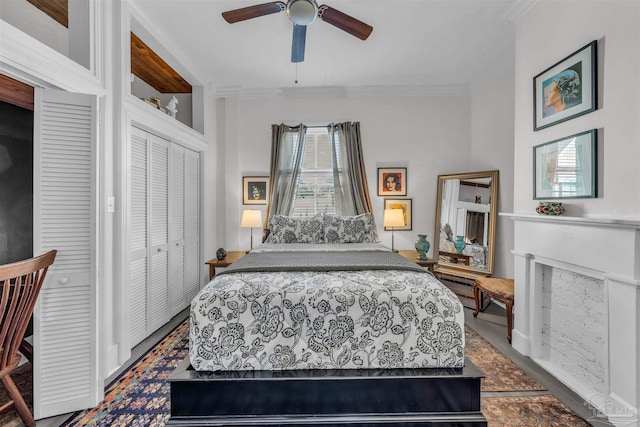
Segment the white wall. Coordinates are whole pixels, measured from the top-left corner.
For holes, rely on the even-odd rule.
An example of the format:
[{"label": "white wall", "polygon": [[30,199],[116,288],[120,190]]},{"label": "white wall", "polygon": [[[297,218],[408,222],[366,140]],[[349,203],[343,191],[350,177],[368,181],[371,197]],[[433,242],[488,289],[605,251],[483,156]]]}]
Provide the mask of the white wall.
[{"label": "white wall", "polygon": [[[640,145],[639,141],[640,93],[640,2],[627,0],[585,1],[539,1],[519,23],[516,31],[515,102],[515,178],[514,210],[520,213],[533,213],[537,204],[532,195],[532,147],[550,141],[594,128],[598,129],[598,197],[594,199],[564,199],[567,216],[605,216],[621,218],[638,218],[640,214]],[[593,40],[598,40],[598,63],[599,103],[596,111],[544,129],[534,133],[532,122],[533,112],[532,77]]]},{"label": "white wall", "polygon": [[[513,124],[514,116],[514,72],[513,65],[514,51],[503,53],[510,61],[511,65],[501,73],[474,84],[472,88],[471,117],[471,128],[472,140],[470,164],[479,171],[499,169],[499,181],[498,212],[513,212],[514,188],[513,178],[514,170],[514,128]],[[508,218],[498,216],[496,235],[494,277],[513,277],[513,257],[511,253],[513,246],[513,222]]]},{"label": "white wall", "polygon": [[[228,250],[249,249],[249,229],[240,229],[239,224],[243,207],[241,189],[242,175],[268,175],[271,144],[271,124],[277,123],[317,125],[343,121],[360,121],[365,162],[375,217],[382,242],[391,246],[391,233],[382,229],[383,198],[377,196],[377,167],[407,167],[407,197],[413,199],[413,229],[409,231],[395,231],[395,246],[400,249],[412,249],[418,234],[428,234],[428,240],[433,243],[434,222],[437,179],[438,174],[465,172],[478,169],[469,159],[471,147],[471,122],[470,95],[447,96],[339,98],[244,100],[230,98],[224,99],[224,110],[217,113],[224,115],[224,130],[218,129],[218,135],[224,139],[217,152],[225,158],[217,173],[218,188],[224,188],[224,198],[219,193],[216,211],[220,222],[225,224],[225,231],[219,229],[216,247],[223,246]],[[259,239],[254,229],[254,242],[258,243]]]},{"label": "white wall", "polygon": [[[218,147],[219,165],[216,188],[225,190],[216,209],[219,226],[215,246],[235,250],[249,249],[250,230],[240,228],[239,223],[243,207],[241,189],[242,176],[252,175],[265,176],[269,174],[271,124],[283,122],[294,125],[301,122],[311,125],[342,121],[360,121],[370,193],[381,239],[387,245],[391,245],[391,235],[382,228],[383,197],[377,197],[377,167],[408,167],[407,197],[413,199],[413,230],[395,232],[395,247],[403,249],[412,249],[418,233],[428,234],[428,240],[433,244],[437,176],[442,174],[499,169],[500,173],[499,211],[513,211],[513,125],[514,75],[511,67],[498,74],[473,85],[471,95],[403,97],[252,100],[228,98],[219,101],[224,107],[218,110],[220,143]],[[507,218],[498,217],[495,274],[501,277],[513,277],[513,223]],[[254,230],[254,244],[259,242],[259,230]],[[513,61],[513,52],[504,52],[509,58]]]}]

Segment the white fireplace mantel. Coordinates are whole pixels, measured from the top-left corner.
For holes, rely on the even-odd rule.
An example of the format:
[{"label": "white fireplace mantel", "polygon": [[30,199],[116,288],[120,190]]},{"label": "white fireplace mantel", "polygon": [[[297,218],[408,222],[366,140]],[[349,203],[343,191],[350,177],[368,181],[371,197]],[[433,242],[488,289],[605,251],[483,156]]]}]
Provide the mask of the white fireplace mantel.
[{"label": "white fireplace mantel", "polygon": [[[571,388],[599,411],[609,416],[610,422],[615,425],[638,425],[640,401],[640,220],[591,217],[546,216],[534,214],[499,213],[514,220],[514,268],[515,290],[513,347],[536,362]],[[591,300],[584,296],[594,292],[593,287],[603,296],[597,304],[602,311],[602,337],[594,337],[589,328],[590,319],[588,315],[580,321],[554,326],[565,330],[578,345],[593,346],[593,339],[603,343],[603,380],[597,381],[559,365],[556,358],[549,356],[549,349],[544,347],[544,343],[549,341],[548,328],[543,322],[550,323],[568,315],[571,320],[572,313],[585,312],[585,306],[591,305]],[[577,289],[579,297],[568,297],[555,307],[556,314],[549,307],[549,295],[555,290],[569,294]],[[554,270],[568,273],[573,282],[553,282],[548,272]],[[543,328],[547,328],[547,336],[543,336]]]}]

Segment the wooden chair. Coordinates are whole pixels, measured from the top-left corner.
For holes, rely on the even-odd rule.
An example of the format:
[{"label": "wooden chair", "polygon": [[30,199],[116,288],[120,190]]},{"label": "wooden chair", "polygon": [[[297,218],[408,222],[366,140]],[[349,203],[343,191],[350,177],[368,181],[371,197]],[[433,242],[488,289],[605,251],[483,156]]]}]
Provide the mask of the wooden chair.
[{"label": "wooden chair", "polygon": [[21,357],[18,351],[21,346],[24,348],[23,340],[26,329],[31,317],[48,268],[54,261],[57,251],[53,250],[42,255],[26,260],[0,266],[0,378],[9,395],[9,401],[0,407],[0,413],[14,406],[22,420],[27,427],[35,427],[35,420],[10,375],[17,367]]},{"label": "wooden chair", "polygon": [[507,320],[507,334],[508,342],[511,343],[512,335],[512,325],[513,319],[512,314],[512,310],[514,302],[514,280],[510,279],[487,277],[480,278],[477,278],[473,287],[473,291],[475,302],[475,310],[473,314],[475,318],[480,310],[480,302],[479,293],[481,292],[487,296],[494,298],[505,304]]}]

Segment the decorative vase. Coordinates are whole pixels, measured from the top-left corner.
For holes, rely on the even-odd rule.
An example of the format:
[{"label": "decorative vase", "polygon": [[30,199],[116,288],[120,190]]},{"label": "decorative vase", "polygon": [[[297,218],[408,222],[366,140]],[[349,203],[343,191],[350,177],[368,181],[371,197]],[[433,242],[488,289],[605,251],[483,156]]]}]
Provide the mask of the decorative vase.
[{"label": "decorative vase", "polygon": [[537,213],[543,215],[558,216],[564,214],[564,208],[562,202],[540,202],[536,210]]},{"label": "decorative vase", "polygon": [[415,244],[415,248],[418,253],[417,258],[417,259],[422,260],[426,260],[427,258],[427,252],[429,251],[430,247],[430,243],[426,240],[427,236],[428,235],[419,234]]},{"label": "decorative vase", "polygon": [[226,257],[227,253],[225,249],[223,248],[219,248],[216,253],[216,256],[218,260],[222,260]]},{"label": "decorative vase", "polygon": [[464,236],[456,236],[456,239],[454,243],[456,250],[458,254],[462,254],[462,253],[466,246],[466,244],[464,240]]}]

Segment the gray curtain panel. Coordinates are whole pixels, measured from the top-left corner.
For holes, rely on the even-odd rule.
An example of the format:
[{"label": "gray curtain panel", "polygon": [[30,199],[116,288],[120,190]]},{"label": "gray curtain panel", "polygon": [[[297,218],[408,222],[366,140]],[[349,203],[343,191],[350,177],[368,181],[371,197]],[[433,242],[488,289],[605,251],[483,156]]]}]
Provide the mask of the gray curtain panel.
[{"label": "gray curtain panel", "polygon": [[290,215],[292,210],[296,192],[296,183],[301,171],[305,142],[306,131],[307,127],[303,124],[293,127],[283,124],[272,124],[272,148],[271,153],[269,198],[266,210],[265,221],[265,229],[268,229],[268,221],[271,216],[277,214]]},{"label": "gray curtain panel", "polygon": [[[334,180],[336,199],[336,214],[341,215],[356,215],[373,212],[366,174],[361,141],[360,122],[344,122],[329,125],[329,134],[333,150],[334,162]],[[342,160],[342,166],[337,163],[338,151]],[[341,167],[344,173],[338,172]]]}]

